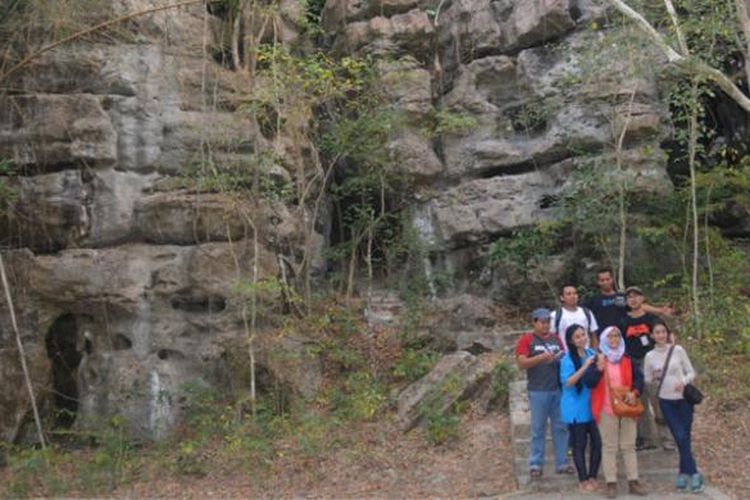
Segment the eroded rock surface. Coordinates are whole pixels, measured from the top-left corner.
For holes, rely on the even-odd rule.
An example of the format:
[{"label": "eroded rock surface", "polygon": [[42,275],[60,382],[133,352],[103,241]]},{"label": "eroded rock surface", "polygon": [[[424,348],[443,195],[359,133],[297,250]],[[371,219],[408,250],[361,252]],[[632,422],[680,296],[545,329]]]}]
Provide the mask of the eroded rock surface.
[{"label": "eroded rock surface", "polygon": [[[249,92],[249,79],[204,54],[221,48],[222,41],[212,37],[223,20],[197,5],[134,18],[126,35],[80,40],[44,54],[3,84],[15,90],[0,99],[0,159],[11,160],[18,175],[7,180],[15,196],[0,220],[0,241],[16,249],[4,255],[41,410],[49,423],[61,410],[72,411],[75,425],[84,430],[106,425],[108,417],[119,415],[133,438],[161,439],[170,433],[198,390],[239,393],[249,388],[247,337],[248,293],[240,291],[254,280],[274,282],[290,276],[307,246],[311,267],[321,266],[322,235],[305,231],[306,209],[265,198],[250,200],[200,187],[209,174],[245,165],[269,146],[252,117],[238,108]],[[266,334],[283,302],[276,292],[263,295],[255,348],[263,383],[280,382],[291,397],[314,397],[321,382],[321,368],[303,339],[280,339]],[[3,304],[0,333],[0,386],[0,438],[11,442],[30,434],[23,429],[31,421],[7,309]],[[284,163],[268,167],[268,181],[281,185],[307,173],[295,166],[303,160],[286,152]],[[156,6],[156,0],[119,0],[105,7],[104,18]],[[293,43],[299,36],[291,6],[279,26],[283,43]],[[70,404],[59,402],[55,393],[62,390]]]},{"label": "eroded rock surface", "polygon": [[[331,214],[321,206],[313,233],[307,232],[312,214],[303,207],[269,196],[243,200],[212,188],[205,177],[245,166],[259,155],[275,158],[264,175],[278,192],[321,174],[311,159],[315,148],[296,135],[270,137],[245,110],[252,80],[233,68],[224,17],[196,5],[135,19],[123,37],[85,39],[47,53],[5,83],[15,91],[0,98],[0,157],[12,160],[20,174],[8,182],[17,195],[0,221],[0,241],[14,249],[6,255],[20,322],[40,386],[57,375],[75,379],[69,390],[76,400],[76,425],[93,426],[105,416],[122,414],[133,436],[159,439],[178,423],[194,387],[240,391],[248,382],[242,287],[249,279],[290,280],[302,259],[323,275]],[[555,216],[554,204],[570,187],[572,173],[585,164],[605,171],[614,165],[613,143],[625,126],[623,168],[641,193],[660,193],[671,189],[660,144],[669,134],[668,112],[653,74],[628,72],[626,60],[599,48],[604,7],[595,0],[461,0],[428,3],[411,0],[328,0],[322,14],[324,49],[332,56],[368,56],[382,77],[391,108],[403,117],[385,145],[394,170],[413,180],[412,223],[425,249],[425,273],[450,277],[457,290],[533,299],[548,295],[547,282],[563,275],[573,253],[554,256],[527,273],[487,264],[488,246],[498,238]],[[313,397],[321,382],[321,369],[305,338],[275,340],[265,333],[282,300],[272,293],[264,299],[267,312],[259,317],[258,360],[262,371],[301,397]],[[19,373],[11,361],[2,363],[1,386],[15,386],[0,395],[2,439],[17,440],[29,406],[15,387]],[[459,298],[445,308],[472,317],[471,325],[451,325],[448,342],[465,349],[482,340],[491,322],[487,303],[471,304]],[[303,34],[300,5],[289,0],[271,29],[251,33],[264,43],[275,38],[298,51],[314,43]],[[442,362],[465,381],[485,379],[487,371],[474,355],[462,351]],[[415,387],[403,395],[402,424],[410,428],[419,418],[418,404],[431,390]],[[58,346],[81,359],[71,372],[61,374],[46,340],[59,337],[67,340]],[[113,16],[156,5],[156,0],[118,0],[110,5]],[[11,357],[13,350],[6,310],[2,310],[0,352]],[[42,406],[51,413],[57,404],[50,393],[41,393]],[[590,71],[605,75],[593,82]]]},{"label": "eroded rock surface", "polygon": [[[465,0],[416,6],[406,1],[379,6],[378,2],[343,2],[331,0],[324,11],[324,24],[339,51],[354,50],[393,60],[416,60],[431,77],[431,100],[422,99],[415,118],[413,101],[405,100],[403,92],[394,92],[393,105],[412,119],[411,125],[426,117],[445,116],[463,119],[464,127],[445,127],[437,138],[416,140],[418,126],[393,141],[395,164],[419,180],[412,223],[430,249],[431,259],[424,272],[446,272],[460,289],[470,291],[478,285],[489,288],[496,297],[546,298],[547,286],[541,281],[516,293],[519,278],[502,266],[487,267],[488,247],[494,240],[556,216],[555,202],[565,195],[575,171],[591,167],[605,173],[615,166],[614,147],[623,129],[623,168],[635,191],[646,195],[672,190],[660,144],[670,133],[668,104],[663,102],[655,75],[646,71],[633,71],[615,43],[604,43],[609,33],[600,29],[607,7],[600,2],[585,0]],[[554,282],[566,260],[574,255],[553,256],[539,268],[549,269]],[[409,38],[399,35],[422,30],[424,46],[416,49]],[[432,28],[428,30],[419,11],[426,12]],[[411,96],[425,95],[414,87]],[[643,54],[649,54],[650,47],[643,46]]]}]

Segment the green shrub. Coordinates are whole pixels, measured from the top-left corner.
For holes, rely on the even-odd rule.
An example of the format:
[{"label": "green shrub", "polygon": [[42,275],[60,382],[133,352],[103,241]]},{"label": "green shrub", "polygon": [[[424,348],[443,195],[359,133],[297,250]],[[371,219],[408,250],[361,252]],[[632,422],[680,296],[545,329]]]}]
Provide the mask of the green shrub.
[{"label": "green shrub", "polygon": [[395,364],[392,373],[395,378],[409,382],[415,381],[421,378],[430,371],[440,358],[441,354],[435,351],[426,348],[420,349],[407,348],[402,351],[401,356]]},{"label": "green shrub", "polygon": [[509,395],[509,383],[515,379],[517,372],[515,364],[507,359],[501,359],[496,365],[492,373],[492,398],[491,402],[494,406],[503,407],[507,406]]},{"label": "green shrub", "polygon": [[331,400],[336,414],[344,419],[353,420],[372,420],[382,407],[386,400],[385,394],[382,386],[371,373],[363,371],[353,373],[348,376],[342,388],[333,391]]}]

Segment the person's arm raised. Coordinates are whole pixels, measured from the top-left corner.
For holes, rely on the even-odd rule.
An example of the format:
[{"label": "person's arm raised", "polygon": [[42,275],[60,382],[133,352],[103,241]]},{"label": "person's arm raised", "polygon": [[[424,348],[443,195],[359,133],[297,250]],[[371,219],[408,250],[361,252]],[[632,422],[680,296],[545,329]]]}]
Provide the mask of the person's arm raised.
[{"label": "person's arm raised", "polygon": [[671,305],[659,306],[654,305],[646,303],[642,303],[642,308],[648,313],[660,316],[664,316],[671,317],[674,315],[674,309]]}]

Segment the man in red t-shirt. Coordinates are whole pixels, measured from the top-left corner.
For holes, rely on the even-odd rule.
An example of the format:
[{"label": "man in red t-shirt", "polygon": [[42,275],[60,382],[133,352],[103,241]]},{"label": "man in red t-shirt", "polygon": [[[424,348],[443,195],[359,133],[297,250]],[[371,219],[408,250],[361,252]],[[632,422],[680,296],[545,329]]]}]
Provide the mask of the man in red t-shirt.
[{"label": "man in red t-shirt", "polygon": [[552,430],[556,472],[561,473],[574,473],[573,468],[567,463],[568,432],[560,417],[560,403],[559,362],[564,350],[558,336],[550,332],[550,313],[549,309],[539,308],[532,313],[533,331],[526,334],[519,339],[516,349],[517,364],[519,368],[527,371],[527,387],[531,417],[531,449],[529,459],[530,474],[532,478],[541,476],[544,461],[546,426],[549,419]]}]

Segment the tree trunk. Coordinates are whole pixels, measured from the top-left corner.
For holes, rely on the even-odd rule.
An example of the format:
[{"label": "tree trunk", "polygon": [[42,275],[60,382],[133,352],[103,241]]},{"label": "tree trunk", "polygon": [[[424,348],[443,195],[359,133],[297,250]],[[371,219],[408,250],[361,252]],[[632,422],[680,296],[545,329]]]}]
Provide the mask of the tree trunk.
[{"label": "tree trunk", "polygon": [[692,219],[693,229],[693,247],[692,278],[691,285],[694,320],[696,325],[698,340],[701,336],[699,325],[700,319],[699,296],[698,282],[699,262],[699,228],[696,187],[696,152],[698,137],[698,107],[697,84],[694,79],[691,85],[691,103],[689,127],[689,159],[691,202]]}]

